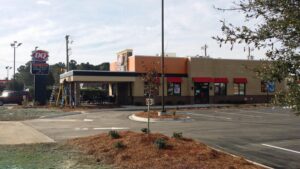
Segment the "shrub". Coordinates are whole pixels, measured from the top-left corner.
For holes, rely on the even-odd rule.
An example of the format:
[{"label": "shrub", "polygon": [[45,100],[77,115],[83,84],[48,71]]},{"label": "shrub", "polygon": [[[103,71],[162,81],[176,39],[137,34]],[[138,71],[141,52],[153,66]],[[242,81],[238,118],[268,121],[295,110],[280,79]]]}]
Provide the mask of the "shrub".
[{"label": "shrub", "polygon": [[[146,134],[148,133],[148,129],[146,128],[142,128],[141,131]],[[150,134],[150,131],[149,132]]]},{"label": "shrub", "polygon": [[166,101],[166,105],[173,105],[173,102],[171,101]]},{"label": "shrub", "polygon": [[179,101],[178,100],[177,105],[184,105],[186,103],[183,101]]},{"label": "shrub", "polygon": [[144,104],[141,102],[134,102],[134,105],[137,106],[142,106]]},{"label": "shrub", "polygon": [[121,141],[117,141],[119,142],[114,143],[114,148],[119,149],[121,149],[125,147],[125,146]]},{"label": "shrub", "polygon": [[182,132],[174,132],[173,134],[173,138],[178,139],[182,139],[183,137]]},{"label": "shrub", "polygon": [[121,137],[120,136],[118,132],[113,130],[112,130],[111,131],[110,130],[108,134],[112,139],[116,139]]},{"label": "shrub", "polygon": [[166,142],[166,140],[162,138],[157,138],[159,139],[156,139],[154,143],[157,148],[160,149],[165,149],[167,145]]}]

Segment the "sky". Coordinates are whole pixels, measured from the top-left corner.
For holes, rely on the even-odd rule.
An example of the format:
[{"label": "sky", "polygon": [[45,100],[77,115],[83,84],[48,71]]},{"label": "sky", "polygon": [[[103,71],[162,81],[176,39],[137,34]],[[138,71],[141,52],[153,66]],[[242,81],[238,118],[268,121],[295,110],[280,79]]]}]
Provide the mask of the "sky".
[{"label": "sky", "polygon": [[[87,62],[94,64],[100,64],[103,62],[111,62],[116,60],[116,53],[127,48],[133,49],[134,54],[149,55],[155,55],[161,53],[161,0],[62,0],[0,0],[0,79],[7,78],[5,66],[13,66],[13,48],[9,45],[14,41],[22,42],[21,46],[17,48],[16,57],[16,61],[17,67],[28,62],[31,58],[31,52],[37,45],[40,49],[49,51],[49,63],[65,62],[65,36],[70,35],[73,42],[70,46],[71,50],[71,54],[70,59],[75,59],[78,63]],[[211,36],[222,35],[220,20],[225,20],[236,25],[241,25],[245,24],[243,14],[238,12],[224,12],[216,10],[213,6],[225,8],[233,7],[232,0],[165,0],[165,49],[167,53],[175,53],[179,57],[204,55],[204,51],[200,48],[207,43],[209,56],[213,58],[240,59],[247,59],[247,54],[244,50],[244,46],[235,46],[231,52],[229,44],[220,48],[216,41]],[[254,50],[252,53],[256,59],[263,59],[263,51]],[[13,71],[9,71],[11,76]]]}]

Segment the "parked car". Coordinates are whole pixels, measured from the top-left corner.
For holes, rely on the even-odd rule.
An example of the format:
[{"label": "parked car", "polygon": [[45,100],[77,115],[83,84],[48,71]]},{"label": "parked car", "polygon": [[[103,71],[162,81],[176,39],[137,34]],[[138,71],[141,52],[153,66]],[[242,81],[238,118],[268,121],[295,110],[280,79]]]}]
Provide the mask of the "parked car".
[{"label": "parked car", "polygon": [[23,100],[25,99],[23,98],[29,99],[29,92],[23,91],[14,91],[4,90],[1,95],[0,98],[0,106],[3,106],[3,104],[16,104],[21,105]]}]

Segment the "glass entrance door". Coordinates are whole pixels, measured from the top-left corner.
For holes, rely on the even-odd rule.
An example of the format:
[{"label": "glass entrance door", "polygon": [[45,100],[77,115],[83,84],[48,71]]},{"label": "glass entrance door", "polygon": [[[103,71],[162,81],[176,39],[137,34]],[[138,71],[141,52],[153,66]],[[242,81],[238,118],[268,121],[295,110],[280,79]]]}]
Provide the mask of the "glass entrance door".
[{"label": "glass entrance door", "polygon": [[194,83],[194,100],[196,104],[205,104],[209,103],[209,83]]}]

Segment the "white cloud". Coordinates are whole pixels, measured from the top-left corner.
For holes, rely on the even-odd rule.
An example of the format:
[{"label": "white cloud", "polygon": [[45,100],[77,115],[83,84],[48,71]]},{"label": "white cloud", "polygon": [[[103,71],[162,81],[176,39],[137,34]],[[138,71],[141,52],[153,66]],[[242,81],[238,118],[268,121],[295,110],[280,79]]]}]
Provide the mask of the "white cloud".
[{"label": "white cloud", "polygon": [[[23,64],[29,60],[31,51],[37,46],[41,49],[49,50],[50,55],[49,62],[52,64],[58,62],[65,62],[65,35],[69,34],[74,41],[71,46],[72,50],[72,54],[70,58],[74,59],[78,62],[89,62],[95,64],[99,64],[106,61],[112,61],[116,59],[116,52],[128,48],[133,48],[135,54],[153,55],[161,52],[161,7],[160,1],[146,0],[130,0],[126,1],[122,0],[92,0],[86,1],[74,0],[70,1],[52,0],[33,0],[28,2],[18,1],[4,1],[0,7],[0,79],[6,78],[4,66],[8,65],[11,66],[13,62],[13,51],[9,44],[15,40],[24,43],[17,50],[17,66]],[[231,52],[228,47],[219,48],[218,45],[211,37],[221,33],[219,20],[224,19],[237,24],[244,24],[240,14],[232,12],[225,13],[213,9],[213,5],[220,7],[226,7],[231,6],[231,0],[213,0],[209,1],[201,0],[165,0],[165,18],[166,52],[176,52],[178,56],[182,56],[202,54],[201,48],[205,43],[209,45],[208,52],[212,57],[233,58],[239,58],[246,59],[246,53],[244,53],[242,47],[237,47]],[[48,7],[38,7],[33,4],[44,5]],[[254,51],[258,55],[263,52]]]},{"label": "white cloud", "polygon": [[51,5],[50,1],[43,0],[39,0],[35,2],[38,4],[41,5]]}]

